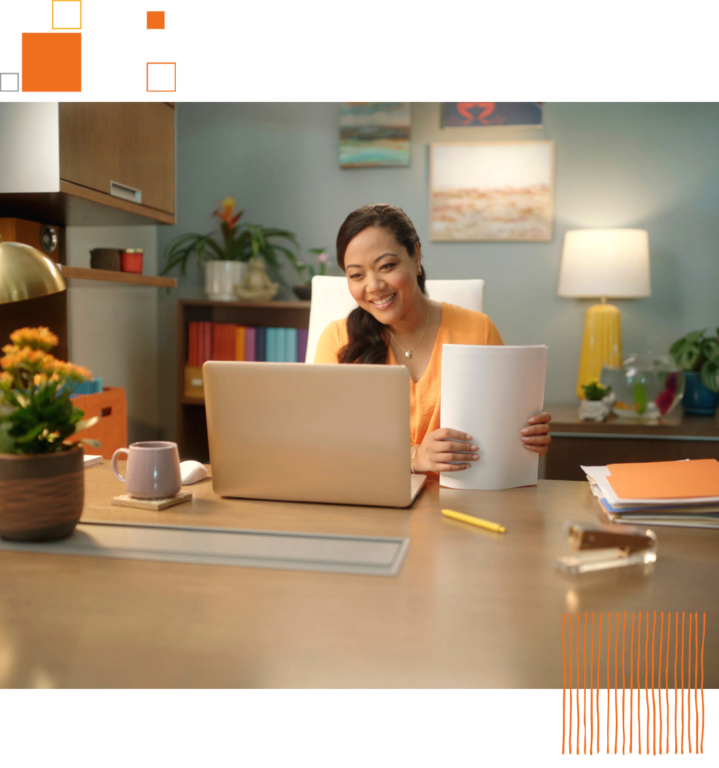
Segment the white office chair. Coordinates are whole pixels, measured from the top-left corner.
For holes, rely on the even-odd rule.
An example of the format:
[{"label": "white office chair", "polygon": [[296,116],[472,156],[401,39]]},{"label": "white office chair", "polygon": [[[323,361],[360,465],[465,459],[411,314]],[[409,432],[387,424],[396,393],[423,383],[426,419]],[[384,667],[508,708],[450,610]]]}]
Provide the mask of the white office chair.
[{"label": "white office chair", "polygon": [[[313,363],[318,341],[325,328],[333,321],[346,317],[357,305],[349,291],[346,276],[315,276],[312,280],[312,297],[310,313],[307,348],[305,362]],[[427,293],[432,300],[445,302],[475,311],[483,312],[484,280],[478,279],[454,280],[437,280],[427,279],[426,284]]]}]

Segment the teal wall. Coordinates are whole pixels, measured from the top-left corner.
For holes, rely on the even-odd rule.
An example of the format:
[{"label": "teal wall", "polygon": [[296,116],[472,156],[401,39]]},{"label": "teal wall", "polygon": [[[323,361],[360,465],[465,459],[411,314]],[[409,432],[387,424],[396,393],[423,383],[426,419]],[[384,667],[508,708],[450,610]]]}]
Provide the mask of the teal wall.
[{"label": "teal wall", "polygon": [[[332,246],[339,226],[349,211],[369,202],[388,202],[401,207],[412,217],[422,242],[425,264],[430,278],[482,278],[486,280],[486,308],[508,344],[546,343],[550,347],[546,402],[573,402],[584,314],[591,301],[559,298],[556,294],[563,236],[566,229],[596,227],[635,227],[649,231],[652,291],[650,299],[616,301],[622,312],[624,351],[665,351],[674,339],[690,330],[719,325],[717,294],[719,287],[719,104],[595,103],[548,103],[545,108],[545,123],[541,129],[483,128],[440,128],[440,103],[412,103],[411,164],[408,168],[341,170],[338,165],[338,109],[336,104],[278,103],[178,103],[177,108],[177,141],[178,227],[158,227],[158,253],[178,234],[187,231],[209,232],[214,226],[210,216],[216,201],[231,193],[245,211],[245,220],[295,230],[303,247]],[[459,141],[517,141],[543,139],[555,141],[554,231],[551,243],[431,243],[428,234],[429,143]],[[170,437],[174,431],[175,301],[178,296],[202,296],[202,275],[193,267],[176,292],[160,296],[161,389],[172,394],[163,403],[162,420]],[[286,269],[287,282],[293,283],[293,271]],[[282,292],[277,298],[292,298],[291,292]]]}]

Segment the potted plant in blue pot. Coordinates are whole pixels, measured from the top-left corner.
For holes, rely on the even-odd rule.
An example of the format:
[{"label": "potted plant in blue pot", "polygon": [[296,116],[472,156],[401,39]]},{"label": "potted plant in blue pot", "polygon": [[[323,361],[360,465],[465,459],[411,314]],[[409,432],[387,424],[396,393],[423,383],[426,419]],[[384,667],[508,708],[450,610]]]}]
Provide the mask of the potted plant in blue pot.
[{"label": "potted plant in blue pot", "polygon": [[719,404],[719,327],[715,336],[705,336],[707,329],[692,332],[674,342],[670,348],[670,352],[679,366],[685,373],[686,388],[682,402],[685,413],[695,415],[704,415],[713,416]]}]

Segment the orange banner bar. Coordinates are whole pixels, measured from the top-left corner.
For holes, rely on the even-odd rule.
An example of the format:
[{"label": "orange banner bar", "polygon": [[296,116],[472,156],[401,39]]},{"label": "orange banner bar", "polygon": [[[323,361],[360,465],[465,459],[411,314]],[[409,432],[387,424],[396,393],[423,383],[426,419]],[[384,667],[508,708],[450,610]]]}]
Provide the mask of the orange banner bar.
[{"label": "orange banner bar", "polygon": [[370,82],[375,93],[443,93],[450,82],[454,91],[469,91],[480,79],[492,92],[553,93],[712,93],[719,76],[719,62],[664,61],[462,61],[177,61],[177,93],[233,93],[240,82],[244,93],[362,93]]},{"label": "orange banner bar", "polygon": [[336,30],[340,29],[393,30],[530,30],[629,29],[640,30],[655,29],[710,30],[719,29],[719,11],[410,11],[286,11],[146,11],[147,29],[158,30]]}]

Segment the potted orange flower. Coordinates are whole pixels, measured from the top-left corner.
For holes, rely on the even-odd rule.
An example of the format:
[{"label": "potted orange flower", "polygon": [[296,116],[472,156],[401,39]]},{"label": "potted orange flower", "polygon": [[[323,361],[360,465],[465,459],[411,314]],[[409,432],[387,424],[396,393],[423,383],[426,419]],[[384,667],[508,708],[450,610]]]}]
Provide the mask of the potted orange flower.
[{"label": "potted orange flower", "polygon": [[251,260],[262,260],[266,265],[272,277],[284,284],[280,271],[280,256],[285,256],[297,271],[296,253],[298,248],[295,234],[287,230],[240,222],[243,211],[235,212],[236,204],[233,197],[226,197],[212,214],[220,221],[219,230],[208,234],[188,233],[181,235],[170,243],[165,256],[167,261],[160,274],[165,274],[177,267],[185,275],[188,260],[195,255],[199,264],[205,263],[205,294],[212,300],[236,300],[235,287],[241,283],[245,275],[247,263]]},{"label": "potted orange flower", "polygon": [[[92,378],[88,369],[55,358],[49,351],[58,344],[58,338],[45,327],[17,329],[10,337],[12,343],[3,347],[4,356],[0,358],[0,506],[0,536],[8,540],[31,541],[59,539],[71,534],[80,518],[84,501],[83,446],[69,440],[72,435],[96,423],[97,417],[83,422],[84,412],[73,405],[70,397],[73,384]],[[97,446],[97,440],[79,440]]]}]

